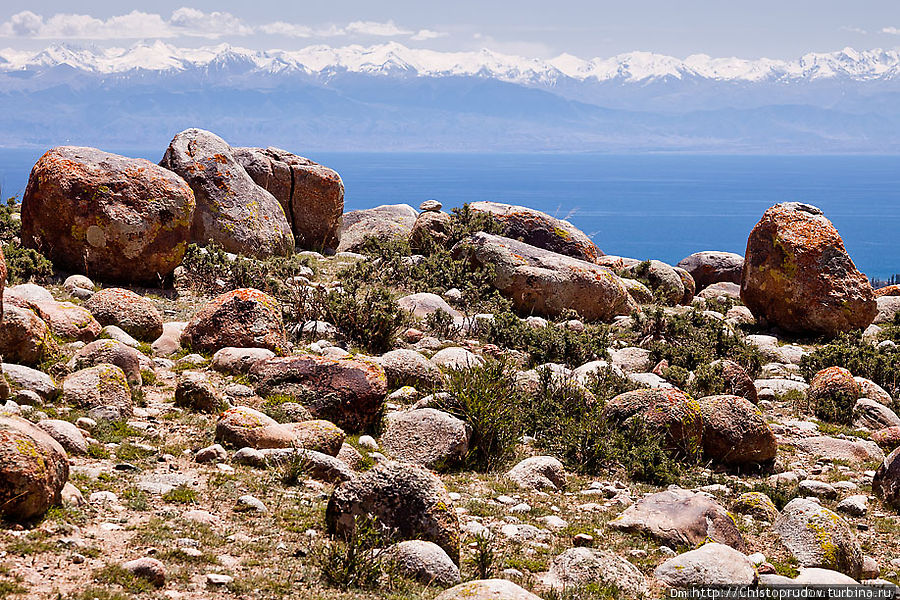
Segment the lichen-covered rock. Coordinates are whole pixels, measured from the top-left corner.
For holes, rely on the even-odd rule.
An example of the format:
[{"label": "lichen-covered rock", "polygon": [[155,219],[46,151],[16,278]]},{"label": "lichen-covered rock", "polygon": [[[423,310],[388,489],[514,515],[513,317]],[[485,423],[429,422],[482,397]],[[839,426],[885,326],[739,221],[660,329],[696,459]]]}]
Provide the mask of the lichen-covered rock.
[{"label": "lichen-covered rock", "polygon": [[211,361],[211,366],[214,370],[233,375],[244,374],[248,373],[256,363],[275,357],[275,353],[269,349],[263,348],[247,348],[225,347],[215,352]]},{"label": "lichen-covered rock", "polygon": [[177,175],[146,160],[129,158],[90,148],[65,146],[52,149],[42,156],[32,170],[22,203],[22,242],[25,247],[35,248],[50,258],[58,268],[87,274],[103,280],[153,283],[157,284],[180,264],[187,246],[195,205],[194,195],[189,186]]},{"label": "lichen-covered rock", "polygon": [[540,600],[540,597],[529,592],[513,582],[503,579],[488,579],[471,581],[460,584],[446,590],[437,596],[434,600]]},{"label": "lichen-covered rock", "polygon": [[686,552],[667,560],[657,567],[654,573],[657,580],[667,587],[683,588],[697,586],[728,585],[752,585],[756,580],[756,573],[753,563],[742,553],[726,545],[715,543],[708,543],[697,549]]},{"label": "lichen-covered rock", "polygon": [[740,284],[744,262],[744,258],[737,254],[718,251],[702,251],[690,255],[678,262],[676,266],[690,273],[699,291],[714,283],[725,282]]},{"label": "lichen-covered rock", "polygon": [[18,417],[0,416],[0,517],[18,521],[34,519],[43,515],[53,505],[61,502],[61,492],[68,478],[69,466],[65,450],[49,435],[31,423]]},{"label": "lichen-covered rock", "polygon": [[703,420],[699,403],[678,389],[640,389],[618,395],[608,402],[603,413],[606,419],[619,424],[626,424],[635,419],[641,419],[651,427],[664,434],[669,444],[684,452],[692,454],[702,448],[703,432]]},{"label": "lichen-covered rock", "polygon": [[458,463],[464,459],[469,449],[469,429],[464,422],[449,414],[432,408],[422,408],[413,410],[393,412],[386,416],[381,442],[393,458],[399,461],[419,465],[435,470],[440,470]]},{"label": "lichen-covered rock", "polygon": [[720,505],[708,496],[686,490],[675,488],[645,496],[608,524],[613,528],[631,532],[645,534],[671,547],[687,545],[692,547],[704,543],[707,539],[728,545],[738,550],[743,550],[745,544],[732,516]]},{"label": "lichen-covered rock", "polygon": [[854,535],[850,525],[837,514],[816,502],[802,498],[795,498],[786,505],[774,525],[774,530],[802,567],[815,567],[835,570],[858,579],[862,569],[863,555],[859,544]]},{"label": "lichen-covered rock", "polygon": [[2,373],[10,385],[12,391],[26,390],[36,393],[42,400],[47,401],[54,400],[60,391],[56,384],[51,376],[41,371],[17,364],[2,363]]},{"label": "lichen-covered rock", "polygon": [[347,212],[343,215],[342,230],[338,252],[357,252],[361,250],[367,238],[371,237],[384,241],[388,241],[392,239],[408,239],[418,215],[417,211],[412,207],[406,204],[385,205],[372,208]]},{"label": "lichen-covered rock", "polygon": [[270,147],[266,148],[232,148],[233,155],[257,185],[271,193],[281,205],[293,232],[297,246],[304,249],[331,252],[336,250],[340,242],[344,197],[344,185],[338,173],[331,169],[281,149]]},{"label": "lichen-covered rock", "polygon": [[734,361],[724,359],[715,361],[710,364],[715,369],[720,370],[728,393],[741,397],[746,399],[755,405],[758,401],[758,393],[754,381],[743,367]]},{"label": "lichen-covered rock", "polygon": [[696,292],[696,284],[691,274],[677,266],[671,268],[678,274],[684,287],[684,295],[679,304],[687,306],[691,305]]},{"label": "lichen-covered rock", "polygon": [[624,276],[647,281],[656,298],[661,302],[671,305],[681,304],[686,295],[684,283],[681,276],[669,265],[657,260],[650,260],[641,262],[624,270]]},{"label": "lichen-covered rock", "polygon": [[387,380],[384,370],[374,362],[349,358],[338,359],[309,355],[295,355],[284,357],[278,357],[256,363],[249,373],[257,380],[257,391],[262,397],[277,394],[297,397],[298,402],[306,406],[315,417],[329,420],[350,431],[358,431],[371,425],[379,415],[387,392]]},{"label": "lichen-covered rock", "polygon": [[356,517],[362,515],[372,515],[384,526],[395,531],[398,540],[419,539],[430,541],[440,546],[457,566],[460,560],[459,523],[445,486],[437,476],[421,467],[395,462],[384,462],[334,489],[326,510],[326,522],[329,533],[347,537],[354,529]]},{"label": "lichen-covered rock", "polygon": [[880,429],[872,433],[871,440],[880,446],[889,449],[900,447],[900,426],[896,426]]},{"label": "lichen-covered rock", "polygon": [[116,288],[109,288],[97,292],[86,302],[85,306],[102,326],[115,325],[138,340],[150,343],[157,339],[163,332],[163,321],[162,316],[152,301],[126,289]]},{"label": "lichen-covered rock", "polygon": [[222,444],[238,448],[270,449],[275,448],[300,448],[318,451],[333,456],[339,451],[344,439],[344,432],[331,422],[320,420],[281,424],[264,414],[244,406],[238,406],[225,411],[219,418],[216,424],[215,439]]},{"label": "lichen-covered rock", "polygon": [[409,349],[398,349],[386,353],[377,359],[386,374],[389,388],[396,389],[408,385],[424,390],[438,388],[442,383],[442,374],[439,368],[417,351]]},{"label": "lichen-covered rock", "polygon": [[622,557],[611,552],[585,547],[575,547],[567,550],[553,559],[545,583],[554,588],[564,590],[568,588],[581,589],[590,585],[615,588],[627,598],[640,598],[647,592],[647,585],[643,574],[633,565]]},{"label": "lichen-covered rock", "polygon": [[283,354],[289,349],[280,306],[277,300],[262,292],[251,288],[240,288],[221,295],[204,306],[189,322],[182,333],[181,340],[182,345],[195,351],[215,352],[225,347],[266,348],[277,354]]},{"label": "lichen-covered rock", "polygon": [[255,183],[241,164],[236,160],[230,147],[223,139],[210,132],[198,129],[188,129],[176,135],[170,143],[160,164],[181,176],[193,190],[196,200],[196,207],[191,228],[191,240],[204,244],[215,241],[227,251],[262,258],[274,255],[290,256],[294,249],[294,238],[283,208],[273,195]]},{"label": "lichen-covered rock", "polygon": [[816,373],[811,382],[807,394],[809,404],[817,417],[826,421],[849,424],[853,417],[853,408],[858,400],[862,395],[862,388],[849,371],[841,367],[828,367]]},{"label": "lichen-covered rock", "polygon": [[141,355],[139,351],[121,342],[110,339],[102,339],[90,343],[76,351],[68,363],[68,367],[73,370],[79,370],[105,363],[115,365],[123,371],[129,384],[133,387],[138,387],[142,386],[141,361]]},{"label": "lichen-covered rock", "polygon": [[848,254],[837,230],[818,208],[805,204],[791,202],[776,205],[766,211],[749,236],[741,285],[741,298],[757,318],[786,331],[802,334],[822,334],[832,336],[844,331],[866,328],[876,316],[877,308],[874,293],[866,276],[859,272]]},{"label": "lichen-covered rock", "polygon": [[645,304],[649,304],[653,302],[653,292],[642,283],[636,280],[625,277],[621,277],[621,281],[625,286],[629,294],[636,303],[641,305]]},{"label": "lichen-covered rock", "polygon": [[95,409],[102,408],[107,409],[119,419],[123,419],[132,416],[133,408],[131,391],[124,372],[117,366],[109,364],[100,364],[95,366],[80,370],[66,377],[62,385],[62,402],[86,409]]},{"label": "lichen-covered rock", "polygon": [[589,262],[594,262],[604,254],[587,235],[567,221],[558,219],[536,210],[525,207],[486,201],[481,201],[468,204],[471,212],[489,215],[502,226],[504,237],[520,240],[529,245]]},{"label": "lichen-covered rock", "polygon": [[384,560],[396,573],[416,580],[426,585],[437,585],[443,587],[451,586],[459,583],[461,578],[459,569],[441,547],[432,542],[420,540],[407,540],[399,543],[387,549],[384,555]]},{"label": "lichen-covered rock", "polygon": [[884,460],[876,472],[872,484],[872,490],[875,495],[881,498],[888,504],[896,509],[900,509],[900,457],[900,448],[895,448]]},{"label": "lichen-covered rock", "polygon": [[33,311],[12,305],[7,302],[4,310],[0,332],[0,354],[5,360],[26,365],[35,365],[55,351],[57,347],[45,322],[38,317]]},{"label": "lichen-covered rock", "polygon": [[202,372],[194,372],[188,371],[180,375],[177,381],[174,399],[176,406],[184,407],[195,411],[213,413],[219,412],[225,408],[227,403],[212,383],[208,375]]},{"label": "lichen-covered rock", "polygon": [[[32,284],[25,284],[8,288],[5,299],[8,304],[31,310],[48,326],[53,335],[65,341],[76,341],[91,342],[100,334],[102,327],[94,318],[88,310],[83,307],[67,302],[57,302],[49,292]],[[40,291],[33,289],[37,287]]]},{"label": "lichen-covered rock", "polygon": [[555,491],[564,490],[566,483],[566,475],[564,465],[554,457],[548,456],[534,456],[522,460],[507,472],[506,477],[518,485],[526,489],[549,491]]},{"label": "lichen-covered rock", "polygon": [[774,460],[777,449],[777,440],[759,409],[748,400],[735,395],[719,395],[705,397],[698,400],[703,423],[702,441],[704,454],[709,458],[721,464],[736,465],[745,465],[765,463]]},{"label": "lichen-covered rock", "polygon": [[745,492],[738,497],[731,506],[731,510],[736,513],[752,515],[755,518],[772,522],[778,517],[779,512],[769,496],[761,492]]},{"label": "lichen-covered rock", "polygon": [[585,321],[609,320],[618,315],[628,315],[638,307],[619,278],[607,268],[523,243],[513,239],[482,233],[476,233],[457,244],[452,251],[455,257],[465,257],[475,265],[488,266],[494,269],[493,285],[512,300],[515,307],[522,312],[548,317],[555,317],[570,309],[576,311]]}]

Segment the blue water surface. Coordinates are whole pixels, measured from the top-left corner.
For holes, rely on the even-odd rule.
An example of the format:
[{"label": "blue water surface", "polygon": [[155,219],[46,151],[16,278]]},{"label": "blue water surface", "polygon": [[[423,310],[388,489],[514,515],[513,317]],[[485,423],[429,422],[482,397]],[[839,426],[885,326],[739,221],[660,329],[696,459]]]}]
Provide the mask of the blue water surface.
[{"label": "blue water surface", "polygon": [[[675,262],[692,252],[703,250],[721,250],[744,253],[748,233],[768,206],[785,201],[803,201],[820,207],[837,227],[858,267],[871,277],[885,278],[900,271],[900,244],[896,243],[900,219],[900,156],[767,156],[668,154],[664,155],[544,154],[314,153],[308,156],[339,171],[346,187],[345,210],[352,210],[390,203],[409,203],[416,207],[423,199],[439,199],[448,208],[483,199],[528,206],[567,219],[590,235],[605,253]],[[4,195],[21,194],[40,151],[0,149],[0,183]],[[111,151],[158,161],[162,151],[120,150]]]}]

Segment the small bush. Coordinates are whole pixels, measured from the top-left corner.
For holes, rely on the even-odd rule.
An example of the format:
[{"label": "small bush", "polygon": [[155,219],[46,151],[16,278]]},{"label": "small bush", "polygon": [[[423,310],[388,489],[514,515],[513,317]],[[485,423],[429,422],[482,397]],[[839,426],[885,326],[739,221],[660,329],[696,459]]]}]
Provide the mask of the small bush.
[{"label": "small bush", "polygon": [[393,296],[387,288],[379,286],[372,287],[352,284],[339,291],[333,291],[317,296],[314,301],[316,316],[335,325],[352,340],[367,350],[374,353],[384,353],[392,348],[397,336],[411,321],[409,314],[400,308]]},{"label": "small bush", "polygon": [[383,561],[376,550],[385,546],[384,536],[375,518],[370,515],[361,515],[356,517],[354,530],[347,540],[331,540],[318,548],[315,558],[321,573],[322,580],[328,585],[345,591],[352,588],[371,589],[376,588],[383,571]]},{"label": "small bush", "polygon": [[22,283],[32,281],[45,281],[53,276],[53,265],[49,260],[36,250],[22,247],[16,244],[3,245],[3,251],[8,271],[8,279],[11,284]]},{"label": "small bush", "polygon": [[471,559],[471,564],[476,579],[488,579],[494,576],[496,568],[496,557],[493,544],[493,538],[489,532],[482,532],[475,536],[475,540],[473,546],[473,555]]},{"label": "small bush", "polygon": [[184,486],[178,486],[162,495],[162,500],[169,503],[188,504],[193,504],[197,502],[197,493],[194,489]]}]

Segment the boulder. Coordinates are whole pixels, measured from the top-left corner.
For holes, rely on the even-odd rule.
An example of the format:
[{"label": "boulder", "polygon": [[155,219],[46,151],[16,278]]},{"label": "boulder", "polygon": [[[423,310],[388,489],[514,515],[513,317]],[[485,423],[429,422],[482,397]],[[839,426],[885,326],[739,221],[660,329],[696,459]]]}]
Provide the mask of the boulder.
[{"label": "boulder", "polygon": [[425,585],[435,585],[443,587],[451,586],[459,583],[461,579],[459,567],[454,563],[443,549],[433,542],[420,540],[406,540],[388,548],[383,556],[384,560],[391,566],[392,572],[416,580]]},{"label": "boulder", "polygon": [[493,286],[511,298],[514,305],[520,311],[546,317],[556,317],[568,310],[575,310],[585,321],[609,320],[618,315],[628,315],[639,309],[619,278],[609,269],[574,258],[552,252],[511,239],[477,232],[456,245],[452,252],[455,257],[466,257],[475,265],[490,267],[494,270]]},{"label": "boulder", "polygon": [[55,419],[44,419],[37,424],[39,428],[43,430],[55,440],[69,453],[76,455],[85,455],[88,451],[88,444],[80,430],[74,424],[67,421]]},{"label": "boulder", "polygon": [[704,454],[709,458],[721,464],[736,465],[749,465],[769,462],[775,458],[777,447],[777,440],[760,410],[748,400],[734,395],[705,396],[698,401],[703,423],[702,441]]},{"label": "boulder", "polygon": [[161,314],[153,302],[131,291],[119,288],[109,288],[97,292],[86,302],[85,306],[102,326],[115,325],[138,340],[151,343],[163,334],[163,322]]},{"label": "boulder", "polygon": [[749,236],[741,285],[741,298],[757,318],[791,333],[833,336],[845,331],[866,328],[874,319],[878,311],[873,290],[867,277],[856,269],[836,229],[818,208],[806,204],[791,202],[776,205],[766,211]]},{"label": "boulder", "polygon": [[125,374],[119,367],[109,364],[101,364],[80,370],[67,376],[62,383],[62,402],[90,410],[101,408],[107,410],[116,420],[130,417],[133,412],[133,406],[131,392]]},{"label": "boulder", "polygon": [[102,280],[150,283],[157,285],[181,263],[186,249],[195,208],[194,194],[181,177],[146,160],[129,158],[90,148],[65,146],[52,149],[42,156],[32,170],[22,202],[22,242],[25,247],[37,249],[53,261],[58,269],[81,272]]},{"label": "boulder", "polygon": [[881,446],[890,449],[897,448],[900,444],[900,427],[888,427],[874,432],[871,436],[871,440]]},{"label": "boulder", "polygon": [[237,448],[269,449],[274,448],[301,448],[321,452],[332,456],[337,454],[344,439],[344,432],[332,423],[320,420],[281,424],[264,414],[244,406],[238,406],[225,411],[216,422],[215,440],[225,445]]},{"label": "boulder", "polygon": [[658,566],[654,572],[655,578],[667,587],[681,588],[699,586],[724,585],[752,585],[756,580],[756,573],[753,563],[742,553],[726,545],[715,543],[710,543],[669,559]]},{"label": "boulder", "polygon": [[707,539],[727,545],[742,551],[745,544],[732,516],[720,505],[708,496],[677,488],[644,496],[635,504],[629,507],[608,525],[614,528],[634,533],[646,534],[664,544],[674,547],[687,545],[692,547],[704,543]]},{"label": "boulder", "polygon": [[460,312],[454,309],[442,298],[436,294],[423,292],[404,296],[397,300],[398,307],[410,313],[417,318],[424,318],[433,313],[441,311],[455,318],[464,316]]},{"label": "boulder", "polygon": [[594,262],[603,254],[587,235],[567,221],[558,219],[539,211],[525,207],[486,201],[472,202],[468,206],[472,212],[489,215],[500,224],[504,237],[520,240],[529,245],[589,262]]},{"label": "boulder", "polygon": [[868,398],[884,405],[888,405],[892,404],[893,400],[890,394],[880,386],[871,380],[861,377],[854,377],[855,381],[860,384],[862,392],[862,397]]},{"label": "boulder", "polygon": [[102,327],[86,308],[67,302],[52,301],[30,302],[25,307],[35,312],[37,316],[43,320],[55,336],[65,341],[74,341],[91,342],[100,335]]},{"label": "boulder", "polygon": [[247,374],[256,363],[275,357],[275,353],[269,349],[263,348],[247,348],[225,347],[215,352],[212,358],[211,366],[214,370],[232,375]]},{"label": "boulder", "polygon": [[689,454],[702,447],[704,425],[699,404],[678,389],[641,389],[621,394],[611,399],[604,408],[603,414],[606,419],[623,425],[635,419],[641,419],[651,427],[664,434],[669,444],[673,447]]},{"label": "boulder", "polygon": [[545,583],[553,588],[563,590],[568,588],[582,589],[588,586],[594,586],[617,589],[623,597],[634,598],[643,597],[647,591],[647,584],[643,575],[636,567],[622,557],[611,552],[585,547],[574,547],[567,550],[553,559]]},{"label": "boulder", "polygon": [[13,305],[6,301],[4,308],[2,323],[0,327],[0,355],[6,360],[27,365],[36,365],[46,357],[56,351],[57,347],[45,322],[38,317],[33,311]]},{"label": "boulder", "polygon": [[277,354],[284,354],[289,348],[282,318],[281,307],[277,300],[262,292],[251,288],[242,288],[224,293],[204,306],[188,323],[181,335],[181,345],[196,351],[215,352],[225,347],[266,348]]},{"label": "boulder", "polygon": [[854,426],[875,430],[880,430],[886,428],[900,426],[900,418],[893,410],[874,400],[867,398],[860,398],[853,407],[853,422]]},{"label": "boulder", "polygon": [[5,261],[5,257],[2,251],[2,248],[0,248],[0,321],[2,321],[3,313],[3,299],[7,276],[7,266]]},{"label": "boulder", "polygon": [[854,463],[861,463],[884,460],[884,454],[875,442],[858,439],[844,439],[825,436],[814,436],[790,440],[786,442],[803,452],[832,460],[844,461]]},{"label": "boulder", "polygon": [[671,305],[681,304],[686,295],[685,287],[681,276],[669,265],[657,260],[648,260],[626,268],[623,273],[627,277],[647,281],[657,300],[663,303]]},{"label": "boulder", "polygon": [[874,324],[879,325],[889,324],[893,322],[896,314],[900,312],[900,296],[891,295],[893,296],[880,296],[876,298],[877,313],[873,321]]},{"label": "boulder", "polygon": [[814,501],[802,498],[795,498],[786,505],[774,525],[774,531],[802,567],[814,567],[835,570],[854,578],[859,578],[862,569],[863,555],[850,525],[842,518],[834,512]]},{"label": "boulder", "polygon": [[504,579],[488,579],[486,580],[475,580],[460,584],[446,590],[437,596],[434,600],[540,600],[540,597],[535,595],[512,582]]},{"label": "boulder", "polygon": [[162,562],[157,559],[148,557],[141,557],[122,564],[122,568],[136,577],[142,579],[159,588],[165,586],[166,574],[165,567]]},{"label": "boulder", "polygon": [[777,519],[779,512],[769,496],[761,492],[745,492],[738,497],[731,506],[731,511],[741,514],[747,514],[752,516],[757,519],[773,522]]},{"label": "boulder", "polygon": [[419,214],[410,233],[409,238],[411,249],[416,252],[427,253],[433,245],[440,245],[446,242],[449,237],[452,220],[449,214],[438,211],[426,211]]},{"label": "boulder", "polygon": [[853,417],[853,408],[858,400],[862,395],[862,388],[849,371],[841,367],[828,367],[818,372],[811,381],[807,394],[809,404],[817,417],[825,421],[849,424]]},{"label": "boulder", "polygon": [[677,267],[689,272],[696,284],[697,292],[715,283],[726,282],[740,285],[744,262],[744,258],[736,253],[714,251],[701,251],[688,256],[677,263]]},{"label": "boulder", "polygon": [[174,400],[176,406],[187,408],[194,411],[212,413],[218,413],[227,407],[227,403],[212,383],[207,373],[187,371],[179,375],[176,386]]},{"label": "boulder", "polygon": [[651,304],[654,300],[652,291],[639,281],[622,276],[621,281],[625,286],[629,294],[638,305]]},{"label": "boulder", "polygon": [[527,489],[549,491],[559,491],[564,489],[566,484],[566,475],[564,466],[559,460],[550,456],[534,456],[522,460],[506,473],[506,477],[521,487]]},{"label": "boulder", "polygon": [[163,323],[163,333],[150,345],[154,356],[163,357],[168,357],[182,350],[181,341],[181,336],[188,322],[169,322]]},{"label": "boulder", "polygon": [[745,369],[737,363],[730,360],[725,359],[714,361],[711,365],[716,368],[721,368],[721,374],[726,386],[727,391],[732,394],[744,398],[755,405],[758,401],[758,392],[753,380]]},{"label": "boulder", "polygon": [[435,470],[440,470],[461,462],[469,451],[469,429],[464,422],[449,414],[432,408],[422,408],[413,410],[389,413],[385,419],[381,443],[394,459],[403,462],[419,465]]},{"label": "boulder", "polygon": [[191,240],[204,244],[215,241],[227,251],[262,258],[274,255],[290,255],[294,249],[294,239],[283,208],[272,194],[256,184],[237,160],[228,144],[221,138],[210,132],[198,129],[188,129],[176,135],[171,142],[160,164],[183,178],[194,192],[196,203],[190,234]]},{"label": "boulder", "polygon": [[468,369],[482,366],[484,363],[483,359],[470,351],[460,347],[449,347],[441,350],[434,354],[431,359],[432,364],[445,369],[454,370]]},{"label": "boulder", "polygon": [[372,237],[384,241],[392,239],[408,239],[418,215],[415,209],[406,204],[378,206],[374,208],[347,212],[343,215],[342,230],[338,252],[358,252],[362,250],[366,238]]},{"label": "boulder", "polygon": [[876,297],[889,296],[900,296],[900,284],[893,284],[873,290]]},{"label": "boulder", "polygon": [[257,380],[257,392],[263,397],[275,394],[293,396],[317,418],[327,419],[348,430],[357,431],[373,424],[380,414],[387,391],[387,379],[383,369],[373,362],[353,358],[336,359],[310,355],[295,355],[286,357],[278,357],[256,363],[249,373]]},{"label": "boulder", "polygon": [[41,516],[53,505],[60,503],[62,490],[69,476],[69,466],[65,450],[45,432],[26,420],[12,416],[0,416],[0,518],[19,521],[30,520]]},{"label": "boulder", "polygon": [[720,282],[707,286],[695,296],[704,300],[711,300],[730,299],[737,301],[741,301],[741,289],[740,285],[729,282]]},{"label": "boulder", "polygon": [[329,533],[345,537],[353,532],[357,516],[370,515],[376,518],[381,525],[395,532],[397,540],[419,539],[433,542],[442,548],[455,564],[459,564],[460,556],[458,519],[444,484],[436,475],[421,467],[390,461],[386,461],[335,488],[326,509],[326,522]]},{"label": "boulder", "polygon": [[6,363],[2,363],[2,374],[8,382],[13,392],[21,390],[26,390],[34,392],[44,401],[51,401],[61,392],[51,376],[38,370],[24,366]]},{"label": "boulder", "polygon": [[695,282],[690,274],[686,271],[678,267],[672,267],[674,271],[678,274],[684,287],[684,295],[679,304],[690,306],[697,291]]},{"label": "boulder", "polygon": [[872,486],[873,494],[883,499],[884,501],[895,509],[900,509],[900,458],[900,448],[896,448],[885,458],[883,462],[877,470],[873,479]]},{"label": "boulder", "polygon": [[434,389],[441,386],[443,380],[441,371],[433,362],[428,360],[420,353],[414,350],[406,349],[398,349],[386,353],[378,358],[378,362],[385,371],[389,389],[396,389],[408,385],[424,390]]},{"label": "boulder", "polygon": [[339,175],[333,170],[307,159],[277,148],[232,148],[235,158],[257,185],[271,193],[281,205],[293,232],[296,246],[306,250],[334,252],[339,245],[344,203],[344,185]]},{"label": "boulder", "polygon": [[141,366],[142,362],[141,353],[135,349],[121,342],[110,339],[102,339],[90,343],[76,351],[67,366],[73,370],[79,370],[105,363],[115,365],[123,371],[130,386],[139,388],[142,384]]},{"label": "boulder", "polygon": [[[304,476],[317,480],[332,483],[339,483],[350,480],[354,475],[352,469],[344,462],[332,454],[304,448],[292,447],[286,448],[263,449],[261,453],[266,463],[271,466],[288,461],[294,462],[301,467]],[[329,438],[326,444],[318,444],[324,449],[333,450],[333,443]],[[301,443],[316,445],[311,437],[307,436]],[[326,442],[325,436],[321,441]]]}]

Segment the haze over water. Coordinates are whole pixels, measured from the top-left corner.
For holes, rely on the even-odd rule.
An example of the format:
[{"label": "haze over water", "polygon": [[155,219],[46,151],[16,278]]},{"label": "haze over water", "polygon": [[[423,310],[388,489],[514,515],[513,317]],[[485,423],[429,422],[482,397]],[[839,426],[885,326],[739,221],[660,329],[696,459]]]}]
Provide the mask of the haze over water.
[{"label": "haze over water", "polygon": [[[504,154],[318,153],[308,156],[340,172],[346,186],[345,211],[385,204],[407,203],[417,207],[422,200],[433,198],[442,202],[446,210],[472,201],[488,200],[528,206],[569,220],[590,235],[604,252],[643,259],[654,258],[673,264],[690,253],[703,250],[745,251],[747,235],[767,207],[779,202],[800,201],[819,206],[838,228],[856,265],[870,277],[885,278],[900,271],[900,244],[896,243],[900,222],[900,156],[800,156],[694,155]],[[29,171],[41,151],[25,150],[0,150],[0,181],[4,197],[23,192]],[[158,161],[163,152],[112,150],[124,154]]]}]

